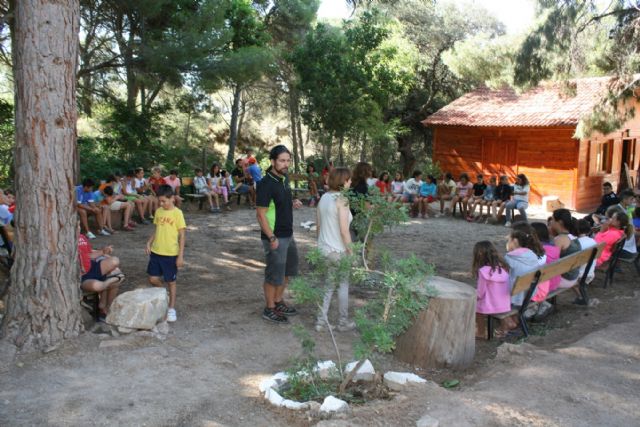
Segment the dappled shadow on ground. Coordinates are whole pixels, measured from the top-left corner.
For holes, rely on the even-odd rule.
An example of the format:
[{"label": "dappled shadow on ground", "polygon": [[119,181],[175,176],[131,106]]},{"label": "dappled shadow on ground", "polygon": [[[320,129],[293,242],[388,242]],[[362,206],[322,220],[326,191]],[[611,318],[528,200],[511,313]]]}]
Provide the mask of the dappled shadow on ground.
[{"label": "dappled shadow on ground", "polygon": [[[254,211],[242,208],[234,212],[216,215],[195,211],[187,212],[188,233],[184,268],[178,273],[178,318],[165,341],[139,336],[103,337],[89,332],[49,355],[21,357],[14,365],[0,368],[0,419],[11,425],[273,425],[280,424],[307,425],[307,418],[269,407],[258,397],[257,384],[268,375],[288,367],[291,359],[301,352],[290,326],[274,326],[261,320],[264,257]],[[612,324],[629,321],[637,303],[637,280],[625,265],[613,288],[601,289],[601,278],[596,278],[590,294],[602,302],[594,309],[571,306],[569,296],[560,298],[557,313],[538,329],[546,335],[529,339],[545,351],[541,354],[518,356],[493,362],[499,342],[479,341],[474,365],[461,373],[444,369],[415,372],[437,382],[452,378],[462,379],[462,386],[454,392],[437,387],[427,393],[407,393],[392,402],[373,403],[367,410],[355,407],[355,420],[362,425],[410,425],[430,407],[443,420],[453,406],[463,414],[462,423],[441,422],[441,425],[518,425],[532,419],[531,425],[572,425],[568,417],[597,413],[600,399],[634,414],[628,400],[638,383],[638,349],[626,343],[639,341],[635,335],[624,336],[626,329],[601,337],[583,336]],[[472,245],[479,240],[490,240],[503,250],[508,230],[503,227],[468,223],[458,219],[440,218],[429,220],[414,220],[390,231],[375,241],[376,248],[400,257],[414,254],[437,267],[437,274],[474,285],[470,272]],[[147,286],[145,244],[152,226],[138,226],[134,232],[94,240],[95,247],[112,243],[128,278],[121,291]],[[303,221],[314,219],[316,210],[305,208],[295,213],[296,237],[302,254],[314,245],[315,236],[298,226]],[[314,332],[319,359],[334,358],[328,335]],[[302,314],[290,320],[311,329],[316,315],[312,307],[299,307]],[[355,332],[338,334],[338,342],[345,359],[350,359]],[[412,370],[387,355],[374,360],[382,370]],[[371,295],[369,288],[352,288],[352,306],[363,305]],[[555,416],[550,404],[567,406]],[[103,340],[117,343],[109,348],[99,348]],[[553,382],[559,380],[568,381],[569,388]],[[529,387],[540,397],[530,398]],[[606,365],[614,368],[615,372],[605,372]],[[553,393],[544,384],[552,382]]]}]

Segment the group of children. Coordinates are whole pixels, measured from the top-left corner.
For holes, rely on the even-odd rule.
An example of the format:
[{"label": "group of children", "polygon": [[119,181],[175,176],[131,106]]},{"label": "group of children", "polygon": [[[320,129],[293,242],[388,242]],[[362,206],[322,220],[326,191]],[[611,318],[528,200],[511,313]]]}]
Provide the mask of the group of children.
[{"label": "group of children", "polygon": [[[506,225],[510,226],[514,216],[514,210],[518,210],[525,222],[529,196],[529,183],[527,177],[523,174],[517,174],[514,185],[510,184],[507,176],[503,175],[497,180],[495,176],[491,176],[486,184],[484,175],[480,174],[476,175],[476,182],[472,183],[467,173],[460,174],[458,182],[454,181],[452,173],[444,173],[439,181],[432,175],[423,176],[422,171],[416,170],[408,180],[404,180],[402,173],[397,172],[392,180],[388,172],[381,173],[377,179],[372,177],[366,182],[371,186],[377,187],[381,194],[385,194],[393,201],[405,203],[410,205],[410,215],[417,218],[419,214],[422,218],[454,214],[456,207],[460,206],[461,216],[468,221],[483,222],[488,223],[492,220],[496,223],[501,215],[506,212]],[[440,208],[438,213],[431,205],[439,201]]]},{"label": "group of children", "polygon": [[[585,219],[575,220],[568,209],[556,209],[546,223],[536,222],[531,223],[521,222],[514,223],[507,242],[505,257],[501,256],[495,246],[490,241],[482,241],[475,244],[473,252],[472,274],[477,280],[477,315],[478,335],[482,336],[485,315],[503,313],[523,304],[524,294],[512,295],[512,291],[516,278],[543,265],[604,242],[605,246],[602,254],[591,267],[586,279],[587,283],[591,282],[595,275],[595,268],[607,262],[612,256],[616,243],[623,238],[632,242],[635,248],[640,241],[640,208],[633,208],[634,221],[638,219],[636,227],[631,224],[628,212],[620,205],[609,207],[599,226],[595,228]],[[538,284],[524,318],[533,318],[539,320],[547,316],[554,307],[545,301],[548,294],[558,288],[572,288],[576,293],[575,304],[586,304],[577,289],[578,280],[583,276],[586,265]],[[508,317],[502,323],[495,336],[507,336],[517,325],[515,317]]]}]

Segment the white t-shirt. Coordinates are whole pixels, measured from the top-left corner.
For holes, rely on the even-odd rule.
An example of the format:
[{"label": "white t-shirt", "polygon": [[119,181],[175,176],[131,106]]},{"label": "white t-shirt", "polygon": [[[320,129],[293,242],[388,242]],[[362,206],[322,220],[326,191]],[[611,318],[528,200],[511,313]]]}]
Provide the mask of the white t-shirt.
[{"label": "white t-shirt", "polygon": [[[341,237],[337,203],[344,203],[348,205],[348,201],[342,197],[340,193],[331,191],[324,194],[318,203],[317,208],[320,224],[317,242],[318,242],[318,247],[322,253],[326,255],[330,253],[344,253],[346,249]],[[348,213],[348,226],[352,220],[352,213],[347,209]]]},{"label": "white t-shirt", "polygon": [[411,178],[406,181],[405,186],[405,192],[411,195],[415,195],[418,194],[422,181],[417,181],[413,178]]},{"label": "white t-shirt", "polygon": [[[529,185],[525,185],[523,186],[515,184],[514,187],[514,194],[513,199],[517,201],[521,201],[528,202],[529,200],[529,195],[530,187]],[[519,192],[523,192],[527,193],[523,195],[515,194],[516,193],[521,193]]]},{"label": "white t-shirt", "polygon": [[[582,250],[592,247],[596,246],[597,242],[592,238],[587,236],[577,237]],[[596,259],[595,258],[593,262],[587,277],[587,283],[591,282],[595,276]],[[586,264],[583,264],[580,268],[579,279],[582,277],[586,268]]]},{"label": "white t-shirt", "polygon": [[376,178],[371,177],[366,180],[367,184],[369,187],[373,186],[377,183],[378,179]]},{"label": "white t-shirt", "polygon": [[142,179],[134,178],[135,186],[136,189],[143,187],[146,183],[146,181],[143,177]]},{"label": "white t-shirt", "polygon": [[210,173],[208,174],[207,175],[207,180],[208,178],[211,182],[211,185],[214,187],[220,187],[220,182],[223,178],[222,179],[222,175],[218,176],[214,176],[212,177]]},{"label": "white t-shirt", "polygon": [[199,191],[207,188],[207,181],[205,177],[203,176],[195,176],[194,179],[194,185],[195,189]]},{"label": "white t-shirt", "polygon": [[404,182],[402,181],[393,181],[391,184],[392,188],[392,192],[395,194],[402,194],[404,191]]}]

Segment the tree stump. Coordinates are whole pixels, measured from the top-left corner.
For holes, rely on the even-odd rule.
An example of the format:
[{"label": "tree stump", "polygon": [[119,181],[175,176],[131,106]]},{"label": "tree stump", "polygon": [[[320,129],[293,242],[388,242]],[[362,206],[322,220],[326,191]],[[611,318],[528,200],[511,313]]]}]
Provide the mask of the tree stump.
[{"label": "tree stump", "polygon": [[397,338],[395,354],[396,358],[404,362],[424,368],[465,368],[472,362],[475,351],[475,326],[476,292],[474,288],[466,284],[441,277],[436,276],[429,279],[428,283],[436,292],[436,296],[430,298],[428,305],[416,318],[412,326],[403,334]]}]

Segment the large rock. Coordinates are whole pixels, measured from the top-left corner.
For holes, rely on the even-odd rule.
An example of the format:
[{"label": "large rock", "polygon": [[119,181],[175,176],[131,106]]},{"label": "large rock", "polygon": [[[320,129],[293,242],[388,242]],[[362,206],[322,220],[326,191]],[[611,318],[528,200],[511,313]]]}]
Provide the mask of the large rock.
[{"label": "large rock", "polygon": [[127,328],[151,330],[159,321],[163,320],[166,315],[168,307],[168,300],[167,291],[163,288],[146,288],[144,289],[138,289],[120,294],[113,302],[106,320],[108,324]]},{"label": "large rock", "polygon": [[327,396],[324,400],[320,408],[320,413],[341,413],[348,412],[349,408],[348,404],[344,401],[333,396]]},{"label": "large rock", "polygon": [[426,383],[426,380],[412,373],[396,372],[391,372],[384,373],[384,383],[390,388],[397,391],[402,390],[406,386],[410,384]]},{"label": "large rock", "polygon": [[[360,381],[358,380],[367,381],[372,381],[375,376],[375,370],[371,362],[367,358],[365,361],[355,374],[352,381]],[[358,362],[354,361],[346,365],[345,369],[345,373],[350,373],[356,366]]]}]

